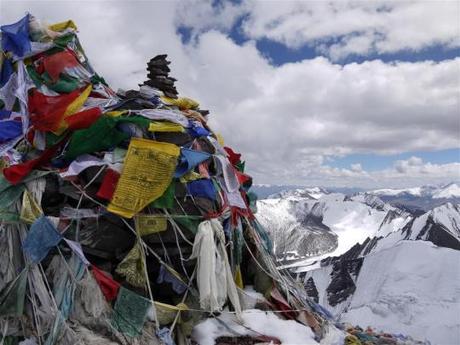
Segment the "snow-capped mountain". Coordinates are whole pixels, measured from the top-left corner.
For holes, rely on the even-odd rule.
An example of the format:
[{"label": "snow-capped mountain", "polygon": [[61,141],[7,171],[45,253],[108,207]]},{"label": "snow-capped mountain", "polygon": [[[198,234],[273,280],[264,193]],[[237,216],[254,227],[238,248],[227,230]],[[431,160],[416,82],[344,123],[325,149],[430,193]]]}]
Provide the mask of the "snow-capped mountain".
[{"label": "snow-capped mountain", "polygon": [[409,214],[383,202],[377,196],[360,194],[350,197],[337,193],[332,193],[320,188],[305,188],[280,193],[269,199],[258,201],[258,219],[270,233],[274,242],[275,252],[280,261],[286,264],[294,261],[307,260],[323,255],[340,255],[357,243],[361,243],[369,237],[384,236],[400,228],[409,222],[412,218]]},{"label": "snow-capped mountain", "polygon": [[395,206],[405,208],[412,211],[422,210],[423,211],[427,211],[433,208],[441,205],[449,201],[455,203],[460,203],[460,186],[454,182],[446,185],[438,186],[431,185],[412,188],[400,189],[382,189],[367,191],[366,194],[376,195],[385,202],[387,202]]},{"label": "snow-capped mountain", "polygon": [[330,194],[330,192],[323,188],[319,187],[304,187],[302,188],[284,190],[278,193],[269,196],[270,199],[283,198],[293,197],[302,198],[313,199],[317,200],[324,195]]},{"label": "snow-capped mountain", "polygon": [[337,320],[354,324],[368,325],[395,333],[403,333],[411,335],[421,340],[426,339],[435,344],[451,344],[458,343],[460,334],[460,323],[458,317],[460,305],[460,206],[448,203],[411,220],[399,229],[386,235],[369,238],[361,244],[357,244],[340,256],[326,258],[316,265],[296,269],[309,295],[332,313]]},{"label": "snow-capped mountain", "polygon": [[435,199],[444,198],[448,199],[451,198],[456,198],[460,197],[460,186],[455,183],[450,183],[450,184],[439,186],[429,185],[418,187],[402,189],[381,189],[370,191],[367,193],[382,196],[395,196],[404,194],[419,197],[431,197]]},{"label": "snow-capped mountain", "polygon": [[286,190],[290,190],[298,188],[300,188],[300,186],[290,185],[282,185],[260,184],[255,184],[251,187],[251,191],[255,193],[258,197],[260,199],[264,199],[268,197],[277,193],[279,193]]}]

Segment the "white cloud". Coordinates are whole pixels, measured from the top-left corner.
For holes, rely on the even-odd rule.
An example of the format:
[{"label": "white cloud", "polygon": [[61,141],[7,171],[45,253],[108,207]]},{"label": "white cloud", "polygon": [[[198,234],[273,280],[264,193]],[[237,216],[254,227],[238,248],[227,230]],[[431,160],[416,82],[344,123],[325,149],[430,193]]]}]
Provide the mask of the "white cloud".
[{"label": "white cloud", "polygon": [[418,157],[412,157],[407,160],[399,160],[395,162],[392,168],[379,171],[372,173],[372,176],[377,180],[381,181],[381,185],[391,185],[399,187],[420,185],[432,183],[444,183],[454,181],[460,181],[460,163],[456,162],[443,164],[433,164],[429,162],[425,163]]},{"label": "white cloud", "polygon": [[178,27],[186,27],[192,29],[192,35],[195,36],[205,31],[212,30],[219,30],[226,31],[230,30],[238,18],[245,14],[245,7],[229,1],[215,4],[210,0],[191,0],[179,2],[177,10],[177,16],[174,24]]},{"label": "white cloud", "polygon": [[[172,2],[135,2],[135,6],[127,2],[26,2],[14,1],[5,6],[5,1],[0,1],[0,22],[7,23],[15,21],[28,10],[40,18],[52,23],[72,17],[80,28],[80,39],[94,67],[114,87],[135,88],[145,77],[145,64],[154,55],[166,52],[172,61],[172,75],[178,79],[178,88],[181,94],[196,98],[204,109],[211,109],[211,126],[221,132],[229,145],[242,152],[249,170],[258,183],[280,183],[338,185],[377,184],[383,181],[409,181],[413,177],[430,179],[451,178],[456,165],[444,167],[418,161],[395,163],[395,167],[381,175],[364,171],[359,164],[343,170],[327,166],[330,157],[358,153],[390,154],[411,151],[437,150],[460,147],[458,113],[460,108],[458,71],[460,67],[460,58],[441,62],[387,63],[377,60],[342,66],[321,57],[275,67],[258,51],[253,40],[241,46],[236,44],[221,31],[208,30],[207,16],[194,17],[194,9],[200,12],[202,6],[209,9],[208,4],[198,4],[199,8],[189,8],[189,22],[201,21],[202,32],[188,45],[183,45],[177,33],[178,12],[184,17],[183,4]],[[302,8],[288,11],[286,2],[278,2],[281,13],[301,13]],[[226,11],[235,12],[234,5],[227,5],[220,15]],[[236,14],[227,21],[221,28],[229,28]],[[367,42],[355,42],[356,46],[365,46]]]},{"label": "white cloud", "polygon": [[335,59],[351,54],[366,55],[370,53],[393,53],[402,50],[419,50],[434,45],[444,45],[457,48],[460,44],[459,25],[460,2],[456,1],[375,1],[362,2],[352,1],[288,1],[284,2],[252,2],[247,6],[249,14],[244,24],[244,32],[253,39],[266,38],[282,43],[291,48],[298,48],[306,44],[315,46],[323,42],[334,41],[335,43],[329,46],[323,45],[321,49]]},{"label": "white cloud", "polygon": [[351,171],[358,173],[363,172],[363,169],[360,163],[355,163],[357,164],[351,164]]},{"label": "white cloud", "polygon": [[345,187],[355,186],[366,188],[390,187],[395,188],[412,187],[429,184],[445,184],[451,182],[460,182],[460,163],[456,162],[443,164],[435,164],[428,162],[424,162],[418,157],[412,157],[407,160],[401,160],[395,161],[392,167],[385,169],[374,171],[367,171],[363,170],[361,164],[352,164],[349,169],[331,167],[327,165],[318,165],[312,169],[304,184],[309,185],[315,185]]}]

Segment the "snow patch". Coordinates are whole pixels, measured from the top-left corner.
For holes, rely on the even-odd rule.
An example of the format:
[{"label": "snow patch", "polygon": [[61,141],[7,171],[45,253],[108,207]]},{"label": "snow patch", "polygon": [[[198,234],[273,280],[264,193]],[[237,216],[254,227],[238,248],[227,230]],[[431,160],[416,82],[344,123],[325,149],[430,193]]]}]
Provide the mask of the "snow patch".
[{"label": "snow patch", "polygon": [[214,345],[216,339],[222,336],[235,336],[235,333],[240,335],[255,336],[265,335],[277,338],[284,344],[318,344],[310,328],[292,320],[284,320],[279,318],[275,313],[254,309],[243,311],[242,316],[244,327],[238,323],[234,314],[224,313],[218,318],[221,322],[212,317],[194,327],[192,335],[193,340],[202,345]]},{"label": "snow patch", "polygon": [[389,332],[407,334],[419,340],[428,340],[435,344],[450,344],[459,343],[460,325],[458,318],[460,305],[460,252],[452,249],[436,247],[431,242],[417,241],[401,241],[393,247],[367,256],[362,267],[356,283],[357,288],[348,306],[347,311],[340,316],[340,321],[358,324],[363,327],[369,325],[374,328],[383,329]]}]

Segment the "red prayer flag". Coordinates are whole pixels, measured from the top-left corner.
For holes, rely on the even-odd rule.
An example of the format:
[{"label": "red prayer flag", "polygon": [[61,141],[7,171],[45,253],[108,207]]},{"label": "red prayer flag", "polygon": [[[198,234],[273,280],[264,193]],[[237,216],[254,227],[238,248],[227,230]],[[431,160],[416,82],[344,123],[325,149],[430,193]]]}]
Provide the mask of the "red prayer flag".
[{"label": "red prayer flag", "polygon": [[64,139],[55,145],[47,149],[38,157],[32,160],[19,164],[14,165],[7,168],[3,169],[3,175],[11,184],[15,185],[22,181],[22,179],[28,175],[34,168],[41,166],[45,164],[51,160],[59,149],[63,142],[67,141]]},{"label": "red prayer flag", "polygon": [[74,114],[65,118],[65,121],[68,125],[68,129],[72,130],[83,129],[90,127],[100,116],[102,112],[99,108],[91,108]]},{"label": "red prayer flag", "polygon": [[43,131],[54,131],[58,129],[67,107],[80,95],[81,91],[80,89],[75,90],[71,93],[57,96],[47,96],[41,93],[36,89],[33,90],[29,96],[29,109],[31,122],[36,129]]},{"label": "red prayer flag", "polygon": [[109,200],[111,200],[118,182],[120,175],[119,173],[111,169],[107,169],[106,173],[105,174],[100,187],[96,195],[98,197],[102,199]]},{"label": "red prayer flag", "polygon": [[60,52],[47,56],[43,60],[43,65],[44,69],[48,74],[51,78],[53,82],[57,81],[61,72],[67,67],[76,67],[79,63],[74,54],[67,50],[63,50],[65,51]]},{"label": "red prayer flag", "polygon": [[97,282],[102,292],[108,301],[112,301],[117,297],[118,291],[120,287],[120,284],[114,280],[101,270],[96,267],[97,266],[92,265],[92,271],[93,275]]},{"label": "red prayer flag", "polygon": [[241,156],[241,154],[237,153],[235,153],[232,149],[228,147],[224,147],[224,150],[227,152],[228,158],[232,165],[236,165],[240,160]]}]

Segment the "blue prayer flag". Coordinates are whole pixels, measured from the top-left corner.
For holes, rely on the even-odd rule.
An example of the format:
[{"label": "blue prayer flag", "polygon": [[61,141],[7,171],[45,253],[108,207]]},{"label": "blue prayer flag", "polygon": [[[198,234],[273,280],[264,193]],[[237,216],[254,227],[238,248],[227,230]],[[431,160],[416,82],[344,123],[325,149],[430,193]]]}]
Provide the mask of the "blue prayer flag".
[{"label": "blue prayer flag", "polygon": [[201,136],[206,136],[210,135],[210,132],[206,129],[195,122],[193,121],[189,121],[190,126],[187,128],[188,134],[189,134],[194,138],[203,137]]},{"label": "blue prayer flag", "polygon": [[10,120],[8,121],[0,121],[0,143],[8,141],[17,137],[21,135],[22,133],[22,123],[18,121]]},{"label": "blue prayer flag", "polygon": [[38,263],[45,258],[48,253],[50,249],[57,245],[61,240],[62,236],[51,222],[46,217],[42,216],[35,221],[32,225],[23,244],[23,250],[30,258],[33,263]]},{"label": "blue prayer flag", "polygon": [[209,179],[201,179],[193,181],[187,183],[187,190],[189,194],[195,197],[201,197],[206,198],[212,200],[216,200],[216,191],[213,182]]},{"label": "blue prayer flag", "polygon": [[31,44],[29,36],[29,14],[28,14],[17,22],[12,24],[6,25],[1,26],[0,29],[2,33],[2,50],[12,52],[19,57],[23,57],[23,56],[31,51]]},{"label": "blue prayer flag", "polygon": [[0,88],[2,88],[9,80],[11,76],[14,72],[13,67],[13,65],[10,59],[6,58],[3,62],[0,73]]},{"label": "blue prayer flag", "polygon": [[185,148],[181,148],[181,153],[178,165],[177,165],[174,177],[178,178],[182,176],[186,173],[191,170],[199,164],[208,159],[211,155],[205,152],[197,151]]}]

